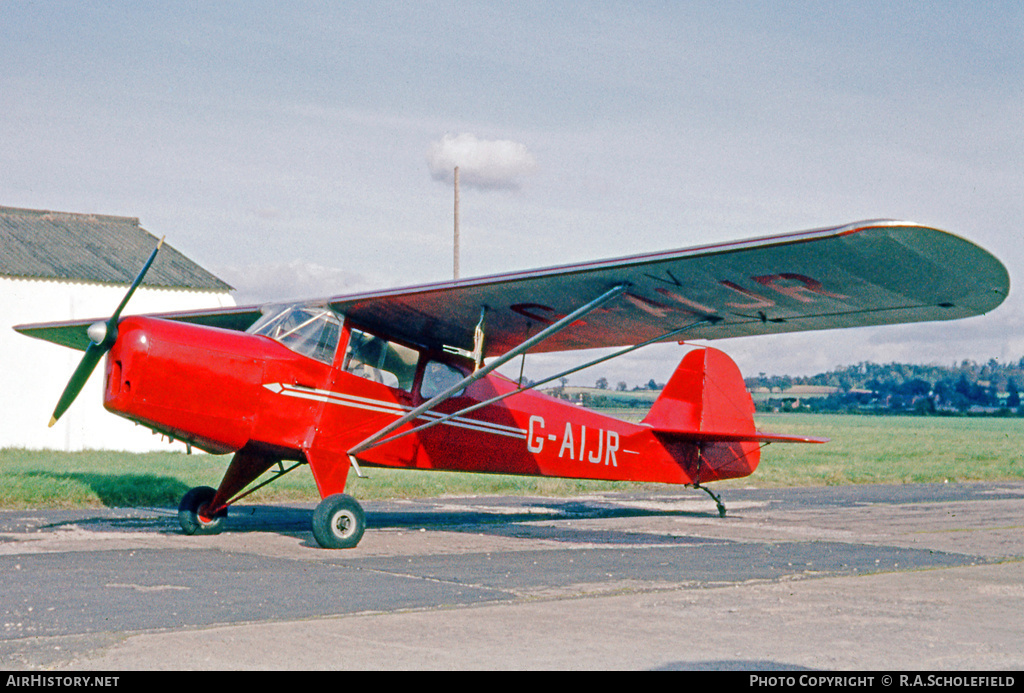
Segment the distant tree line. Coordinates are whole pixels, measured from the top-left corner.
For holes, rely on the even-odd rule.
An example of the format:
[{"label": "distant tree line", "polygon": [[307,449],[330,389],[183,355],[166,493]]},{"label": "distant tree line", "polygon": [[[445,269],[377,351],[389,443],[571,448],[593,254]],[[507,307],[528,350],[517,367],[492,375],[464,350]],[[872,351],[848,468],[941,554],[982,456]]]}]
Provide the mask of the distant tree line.
[{"label": "distant tree line", "polygon": [[[1021,388],[1024,384],[1024,358],[1016,362],[1004,364],[992,359],[983,364],[968,360],[949,366],[902,364],[898,363],[880,364],[864,362],[812,376],[768,376],[763,373],[745,380],[748,390],[771,389],[768,399],[758,399],[760,409],[798,409],[807,411],[939,414],[947,413],[1024,414],[1021,404]],[[798,386],[825,386],[834,390],[830,395],[817,397],[795,396],[791,389]]]}]

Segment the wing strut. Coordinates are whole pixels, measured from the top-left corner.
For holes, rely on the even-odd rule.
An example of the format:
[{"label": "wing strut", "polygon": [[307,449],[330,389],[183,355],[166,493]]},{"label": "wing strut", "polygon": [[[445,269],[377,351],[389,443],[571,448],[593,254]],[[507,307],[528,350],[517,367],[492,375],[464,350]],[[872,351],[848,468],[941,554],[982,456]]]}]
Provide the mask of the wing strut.
[{"label": "wing strut", "polygon": [[609,301],[623,294],[627,289],[626,284],[620,284],[609,290],[597,298],[560,319],[492,362],[477,369],[473,373],[367,438],[346,452],[351,458],[371,447],[391,433],[447,399],[529,349],[567,327],[583,316],[595,310]]},{"label": "wing strut", "polygon": [[678,328],[638,344],[629,346],[615,352],[561,372],[538,381],[526,387],[521,387],[454,412],[429,421],[407,431],[376,441],[369,446],[372,447],[393,441],[410,434],[417,433],[460,416],[464,415],[503,400],[507,398],[535,388],[558,379],[639,349],[654,343],[664,341],[702,324],[716,322],[721,319],[715,316],[701,319],[683,327]]}]

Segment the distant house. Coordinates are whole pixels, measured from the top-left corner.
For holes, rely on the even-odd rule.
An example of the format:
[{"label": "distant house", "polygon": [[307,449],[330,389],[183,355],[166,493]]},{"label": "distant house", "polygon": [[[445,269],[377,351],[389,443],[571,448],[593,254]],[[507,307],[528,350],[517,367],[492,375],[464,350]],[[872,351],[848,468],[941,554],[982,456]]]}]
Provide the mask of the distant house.
[{"label": "distant house", "polygon": [[[61,393],[83,353],[18,334],[10,328],[16,324],[109,317],[157,243],[157,238],[140,226],[139,219],[0,207],[0,371],[3,387],[0,403],[0,447],[71,450],[98,449],[141,451],[169,449],[167,443],[147,430],[106,412],[102,407],[102,366],[98,368],[72,407],[52,429],[46,425]],[[231,287],[165,243],[144,281],[123,314],[234,306]]]}]

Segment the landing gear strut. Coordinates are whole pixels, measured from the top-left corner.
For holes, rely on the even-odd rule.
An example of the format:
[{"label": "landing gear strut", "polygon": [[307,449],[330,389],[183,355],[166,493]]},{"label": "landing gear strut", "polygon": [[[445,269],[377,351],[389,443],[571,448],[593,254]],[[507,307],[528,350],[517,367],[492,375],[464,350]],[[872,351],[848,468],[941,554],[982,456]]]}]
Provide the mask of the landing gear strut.
[{"label": "landing gear strut", "polygon": [[694,476],[693,488],[702,490],[708,494],[716,503],[720,517],[723,518],[726,516],[726,508],[722,500],[720,495],[701,485],[699,481],[701,474],[701,469],[704,458],[704,443],[702,442],[697,444],[696,469],[696,473]]},{"label": "landing gear strut", "polygon": [[716,503],[720,517],[723,518],[726,516],[726,508],[720,494],[715,493],[706,487],[701,485],[698,483],[694,483],[693,488],[701,490],[707,493]]},{"label": "landing gear strut", "polygon": [[[279,460],[259,451],[244,449],[236,453],[226,472],[220,488],[196,487],[186,493],[179,506],[179,522],[184,533],[190,535],[208,535],[220,533],[224,528],[228,506],[306,463],[304,459],[287,468]],[[359,503],[351,496],[341,493],[335,493],[323,499],[315,509],[312,520],[312,531],[317,542],[322,548],[340,549],[356,547],[363,535],[366,527],[365,513]],[[278,468],[268,479],[242,492],[243,488],[277,463]],[[353,458],[353,465],[359,474],[359,469]]]}]

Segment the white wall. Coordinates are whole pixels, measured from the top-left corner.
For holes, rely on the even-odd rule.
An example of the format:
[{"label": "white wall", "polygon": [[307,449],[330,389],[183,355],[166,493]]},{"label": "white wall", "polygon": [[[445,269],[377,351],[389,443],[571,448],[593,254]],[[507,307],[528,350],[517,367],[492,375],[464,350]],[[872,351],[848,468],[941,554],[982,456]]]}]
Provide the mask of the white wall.
[{"label": "white wall", "polygon": [[[17,324],[109,317],[123,298],[128,287],[43,280],[29,280],[0,277],[0,447],[65,450],[100,449],[141,452],[155,450],[185,449],[182,443],[171,445],[162,437],[106,411],[102,406],[102,382],[105,363],[100,363],[75,402],[53,428],[46,427],[66,383],[82,358],[82,352],[24,336],[10,329]],[[141,288],[136,291],[122,315],[233,306],[236,302],[226,293]]]}]

